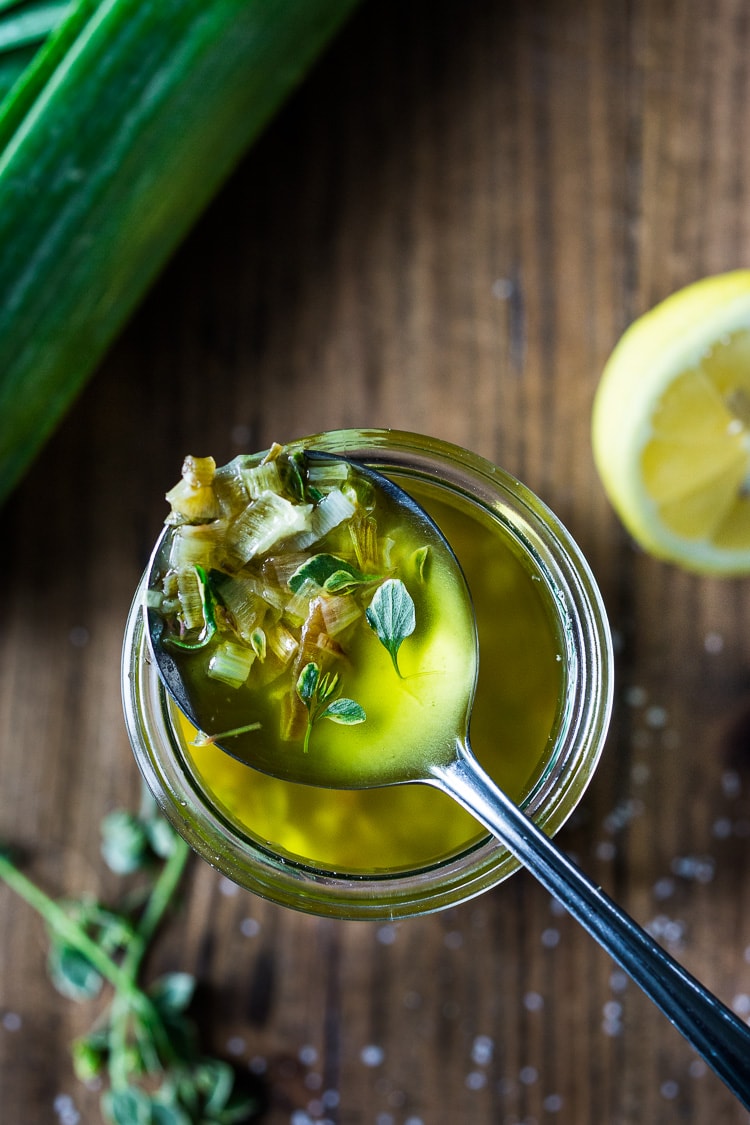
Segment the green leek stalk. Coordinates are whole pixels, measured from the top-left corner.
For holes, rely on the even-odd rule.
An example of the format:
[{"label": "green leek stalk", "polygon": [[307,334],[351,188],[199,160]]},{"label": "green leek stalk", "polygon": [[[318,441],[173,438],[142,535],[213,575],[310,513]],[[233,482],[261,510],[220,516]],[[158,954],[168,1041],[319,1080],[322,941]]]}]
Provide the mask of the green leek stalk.
[{"label": "green leek stalk", "polygon": [[5,499],[175,247],[251,143],[354,7],[358,0],[77,0],[26,68],[0,108],[0,501]]}]

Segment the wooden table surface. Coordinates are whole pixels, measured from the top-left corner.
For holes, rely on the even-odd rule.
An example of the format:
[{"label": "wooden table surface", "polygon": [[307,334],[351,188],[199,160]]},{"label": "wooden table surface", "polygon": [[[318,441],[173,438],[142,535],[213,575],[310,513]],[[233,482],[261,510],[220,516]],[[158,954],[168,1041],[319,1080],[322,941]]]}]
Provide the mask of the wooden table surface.
[{"label": "wooden table surface", "polygon": [[[621,330],[657,300],[700,276],[747,264],[750,247],[750,15],[746,0],[475,0],[471,4],[369,0],[243,163],[169,267],[3,512],[0,648],[0,837],[24,849],[29,870],[53,893],[109,895],[118,884],[99,858],[99,821],[111,807],[137,807],[140,784],[122,722],[119,688],[120,645],[127,608],[185,452],[211,452],[220,460],[302,434],[346,426],[400,426],[469,446],[522,478],[561,516],[589,558],[608,607],[617,647],[617,698],[604,756],[582,807],[558,839],[595,878],[743,1017],[750,1014],[750,585],[689,577],[636,551],[613,515],[594,472],[589,438],[590,408],[599,373]],[[268,1125],[325,1121],[343,1125],[739,1124],[749,1117],[667,1022],[525,872],[459,909],[392,925],[332,922],[278,908],[232,886],[196,859],[181,912],[163,933],[149,968],[195,971],[209,988],[204,1030],[214,1049],[265,1075]],[[61,999],[45,977],[45,931],[33,911],[0,886],[0,1120],[6,1125],[99,1121],[98,1096],[72,1076],[68,1043],[91,1022],[95,1008]]]}]

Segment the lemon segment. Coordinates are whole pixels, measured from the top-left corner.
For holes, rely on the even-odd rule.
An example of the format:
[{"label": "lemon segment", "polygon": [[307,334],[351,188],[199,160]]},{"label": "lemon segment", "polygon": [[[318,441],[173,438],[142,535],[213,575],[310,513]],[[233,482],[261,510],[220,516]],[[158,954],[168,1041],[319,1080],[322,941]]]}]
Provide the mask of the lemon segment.
[{"label": "lemon segment", "polygon": [[604,488],[627,530],[647,552],[699,573],[738,574],[750,572],[750,269],[704,279],[676,293],[635,322],[621,338],[606,365],[595,398],[592,422],[593,455]]}]

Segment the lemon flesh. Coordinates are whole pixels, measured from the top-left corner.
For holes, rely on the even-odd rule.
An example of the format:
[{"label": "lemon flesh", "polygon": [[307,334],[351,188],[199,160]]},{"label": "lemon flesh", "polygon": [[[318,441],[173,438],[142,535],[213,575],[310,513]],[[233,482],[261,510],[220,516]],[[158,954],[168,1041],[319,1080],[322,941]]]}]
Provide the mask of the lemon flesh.
[{"label": "lemon flesh", "polygon": [[679,291],[635,322],[624,334],[605,367],[594,401],[592,432],[595,461],[606,492],[631,536],[649,553],[699,573],[734,574],[750,573],[750,269],[707,278]]}]

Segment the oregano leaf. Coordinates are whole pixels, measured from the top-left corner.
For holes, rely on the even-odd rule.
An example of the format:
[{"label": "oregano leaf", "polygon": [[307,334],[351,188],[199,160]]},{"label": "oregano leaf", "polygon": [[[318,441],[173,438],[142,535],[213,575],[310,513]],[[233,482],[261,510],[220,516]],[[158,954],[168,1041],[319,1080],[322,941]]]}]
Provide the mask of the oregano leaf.
[{"label": "oregano leaf", "polygon": [[398,652],[403,641],[414,632],[416,625],[416,618],[414,602],[403,582],[398,579],[387,579],[376,591],[366,611],[366,619],[391,657],[396,673],[401,676],[398,661]]},{"label": "oregano leaf", "polygon": [[351,698],[341,697],[332,701],[321,714],[320,718],[327,718],[340,724],[355,725],[366,721],[366,714],[363,708]]}]

